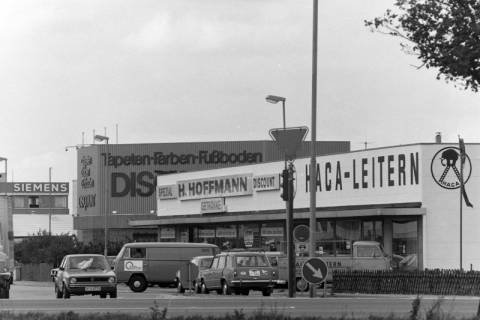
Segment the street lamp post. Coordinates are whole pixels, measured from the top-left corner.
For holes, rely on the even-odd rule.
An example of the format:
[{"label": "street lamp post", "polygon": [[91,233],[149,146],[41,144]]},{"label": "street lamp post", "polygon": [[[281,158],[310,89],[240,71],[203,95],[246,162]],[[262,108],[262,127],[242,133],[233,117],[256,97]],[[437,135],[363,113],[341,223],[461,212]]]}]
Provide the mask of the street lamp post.
[{"label": "street lamp post", "polygon": [[[105,186],[104,187],[105,192],[104,197],[104,250],[104,256],[107,257],[108,253],[108,236],[107,215],[107,208],[108,186],[107,177],[106,166],[104,169],[105,180],[104,181]],[[104,141],[106,142],[106,145],[108,145],[109,139],[109,137],[100,135],[94,135],[94,140],[99,142]]]},{"label": "street lamp post", "polygon": [[51,179],[52,173],[52,167],[49,167],[49,201],[50,205],[49,214],[49,227],[48,232],[49,236],[51,236],[52,218],[53,203],[52,202],[52,183]]}]

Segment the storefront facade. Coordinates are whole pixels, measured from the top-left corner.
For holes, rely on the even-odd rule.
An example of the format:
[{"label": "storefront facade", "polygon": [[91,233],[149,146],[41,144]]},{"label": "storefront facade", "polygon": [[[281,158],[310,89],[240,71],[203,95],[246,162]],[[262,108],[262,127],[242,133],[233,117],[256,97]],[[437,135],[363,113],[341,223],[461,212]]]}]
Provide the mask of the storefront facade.
[{"label": "storefront facade", "polygon": [[[283,159],[283,156],[273,141],[227,141],[222,142],[157,143],[153,144],[102,144],[79,147],[77,158],[77,186],[75,190],[76,215],[74,219],[74,227],[81,241],[103,242],[105,225],[107,224],[109,241],[121,243],[127,241],[153,241],[157,239],[157,227],[147,225],[142,228],[134,228],[129,225],[130,221],[150,219],[157,216],[156,181],[158,176],[175,173],[266,163]],[[315,147],[318,155],[345,152],[350,150],[350,143],[346,141],[318,141]],[[310,153],[310,142],[304,142],[299,150],[299,155],[307,157]]]},{"label": "storefront facade", "polygon": [[[341,253],[350,249],[352,243],[357,240],[374,240],[381,243],[387,253],[391,255],[406,268],[413,269],[434,268],[460,268],[460,213],[459,178],[461,174],[459,150],[455,144],[413,144],[317,157],[316,196],[317,209],[316,213],[317,229],[314,233],[316,251]],[[240,248],[251,247],[285,251],[285,204],[280,197],[280,183],[279,173],[284,169],[284,161],[248,166],[165,175],[157,178],[157,218],[133,221],[129,224],[134,227],[154,226],[158,228],[158,239],[162,241],[190,241],[215,243],[224,249],[234,247]],[[478,209],[463,205],[462,246],[462,267],[468,269],[480,269],[480,253],[476,248],[480,240],[480,234],[476,231],[480,223],[480,213]],[[309,207],[310,192],[309,158],[299,158],[295,162],[294,226],[308,225],[310,216]],[[479,192],[480,180],[474,169],[479,167],[480,145],[466,144],[467,155],[463,171],[467,194],[475,206],[475,196]],[[308,241],[297,239],[296,244],[297,252],[302,251],[308,252]]]}]

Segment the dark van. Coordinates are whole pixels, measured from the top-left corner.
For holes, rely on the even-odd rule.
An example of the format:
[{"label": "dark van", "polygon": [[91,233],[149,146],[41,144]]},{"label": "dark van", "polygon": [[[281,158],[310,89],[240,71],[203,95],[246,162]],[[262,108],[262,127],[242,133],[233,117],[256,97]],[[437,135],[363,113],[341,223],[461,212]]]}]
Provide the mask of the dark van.
[{"label": "dark van", "polygon": [[133,292],[144,292],[149,285],[156,284],[162,286],[169,286],[176,284],[176,273],[179,268],[189,263],[192,258],[196,256],[215,255],[221,251],[216,245],[204,243],[164,242],[136,242],[125,244],[120,251],[115,259],[114,266],[118,283],[126,283]]}]

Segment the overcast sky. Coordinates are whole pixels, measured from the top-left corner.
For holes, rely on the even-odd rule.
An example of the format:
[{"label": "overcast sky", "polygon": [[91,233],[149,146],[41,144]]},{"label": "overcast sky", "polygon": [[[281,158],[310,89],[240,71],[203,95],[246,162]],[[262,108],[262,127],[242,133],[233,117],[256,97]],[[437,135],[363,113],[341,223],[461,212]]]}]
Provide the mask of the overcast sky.
[{"label": "overcast sky", "polygon": [[[76,177],[75,150],[65,152],[65,147],[81,143],[84,131],[86,143],[92,143],[92,131],[110,136],[111,143],[115,143],[115,127],[118,123],[118,143],[140,143],[269,139],[268,130],[282,126],[281,105],[266,104],[265,95],[272,94],[286,97],[286,126],[311,126],[312,0],[77,0],[55,0],[47,1],[1,0],[0,5],[0,87],[1,125],[0,156],[8,158],[9,181],[48,181],[48,168],[53,167],[53,181],[70,181]],[[414,68],[420,62],[402,52],[397,39],[371,32],[362,21],[377,16],[393,5],[394,0],[321,0],[319,4],[318,89],[317,140],[349,140],[353,149],[361,149],[365,140],[372,147],[434,141],[435,132],[442,132],[443,140],[455,142],[459,134],[468,142],[478,142],[479,96],[435,79],[436,71]]]}]

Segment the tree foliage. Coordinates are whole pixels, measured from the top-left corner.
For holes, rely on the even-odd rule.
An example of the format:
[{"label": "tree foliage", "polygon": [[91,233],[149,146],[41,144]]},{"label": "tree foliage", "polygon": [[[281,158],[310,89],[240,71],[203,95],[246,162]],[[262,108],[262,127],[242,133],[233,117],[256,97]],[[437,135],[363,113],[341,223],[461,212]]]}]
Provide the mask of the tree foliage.
[{"label": "tree foliage", "polygon": [[397,0],[393,9],[388,9],[383,16],[365,21],[365,25],[371,27],[373,31],[376,31],[400,38],[403,50],[411,54],[417,55],[422,64],[418,67],[434,68],[438,70],[437,79],[443,79],[448,82],[452,82],[457,86],[477,92],[480,84],[480,0]]}]

